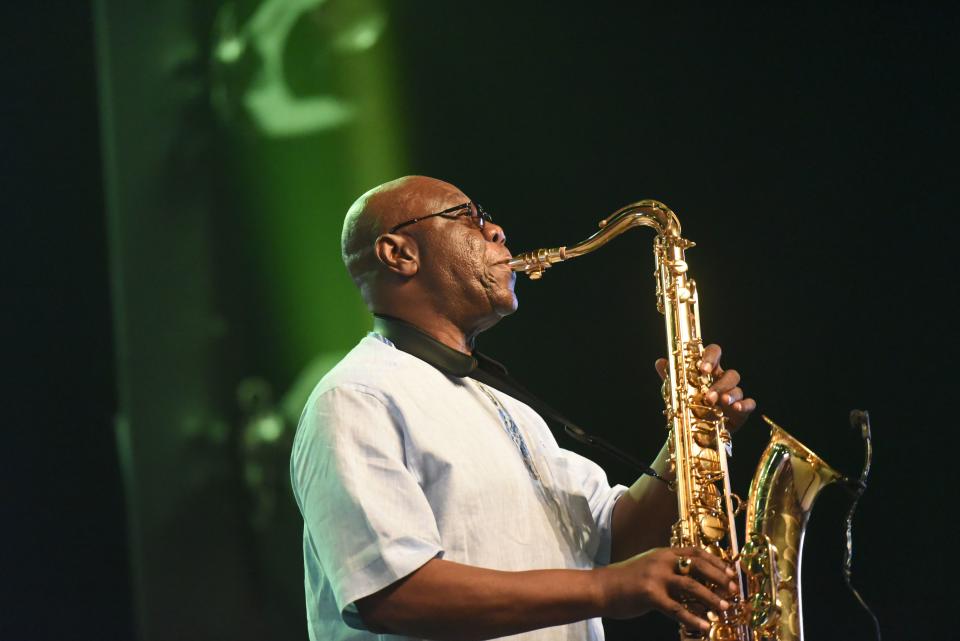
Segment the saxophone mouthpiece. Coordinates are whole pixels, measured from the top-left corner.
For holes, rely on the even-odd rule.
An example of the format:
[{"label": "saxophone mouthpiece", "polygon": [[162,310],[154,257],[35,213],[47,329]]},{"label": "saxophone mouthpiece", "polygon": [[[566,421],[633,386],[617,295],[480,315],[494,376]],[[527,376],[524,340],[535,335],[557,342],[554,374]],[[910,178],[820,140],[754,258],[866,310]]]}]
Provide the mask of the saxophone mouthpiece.
[{"label": "saxophone mouthpiece", "polygon": [[511,259],[507,264],[512,270],[525,273],[533,280],[537,280],[541,278],[545,270],[554,264],[566,260],[566,246],[562,247],[546,249],[546,248],[520,254]]}]

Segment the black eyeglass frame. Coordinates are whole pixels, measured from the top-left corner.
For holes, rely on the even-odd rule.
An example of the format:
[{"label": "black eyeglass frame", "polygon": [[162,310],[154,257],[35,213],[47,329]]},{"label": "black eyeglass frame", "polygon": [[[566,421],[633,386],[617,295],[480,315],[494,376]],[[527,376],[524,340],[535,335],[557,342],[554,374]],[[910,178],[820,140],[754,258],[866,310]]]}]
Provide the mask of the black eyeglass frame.
[{"label": "black eyeglass frame", "polygon": [[[472,217],[476,217],[478,227],[482,230],[486,222],[493,222],[492,216],[484,210],[482,206],[472,201],[468,201],[454,206],[439,212],[433,213],[408,220],[398,224],[391,228],[387,233],[394,233],[401,228],[421,221],[433,217],[444,217],[450,219],[455,219],[459,217],[468,215]],[[453,214],[460,210],[468,210],[461,213]]]}]

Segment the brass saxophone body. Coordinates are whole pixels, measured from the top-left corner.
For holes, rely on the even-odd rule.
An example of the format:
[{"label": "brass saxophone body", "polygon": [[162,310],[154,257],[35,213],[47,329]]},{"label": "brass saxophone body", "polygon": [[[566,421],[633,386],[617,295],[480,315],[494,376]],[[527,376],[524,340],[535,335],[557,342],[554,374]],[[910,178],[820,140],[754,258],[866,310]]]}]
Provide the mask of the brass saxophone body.
[{"label": "brass saxophone body", "polygon": [[805,527],[813,503],[821,488],[843,477],[771,420],[763,418],[771,427],[771,437],[750,486],[743,546],[738,540],[734,516],[743,508],[741,499],[731,491],[727,460],[732,442],[721,410],[704,400],[714,378],[699,371],[704,346],[701,337],[697,284],[689,275],[684,251],[695,245],[682,237],[678,218],[666,205],[652,199],[629,204],[600,222],[600,230],[575,246],[536,250],[516,256],[509,265],[537,280],[553,264],[592,252],[630,228],[646,225],[656,232],[654,250],[657,306],[665,320],[668,372],[663,389],[671,462],[677,478],[672,485],[677,495],[679,517],[671,532],[672,547],[697,547],[739,565],[739,592],[726,612],[697,612],[712,623],[708,633],[680,628],[681,640],[708,639],[715,641],[803,641],[800,589],[800,554]]}]

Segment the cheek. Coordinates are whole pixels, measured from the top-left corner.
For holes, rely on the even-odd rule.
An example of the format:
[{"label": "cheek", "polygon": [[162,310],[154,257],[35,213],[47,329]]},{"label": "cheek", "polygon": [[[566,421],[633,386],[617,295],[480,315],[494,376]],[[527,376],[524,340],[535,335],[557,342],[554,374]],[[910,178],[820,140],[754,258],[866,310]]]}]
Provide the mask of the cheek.
[{"label": "cheek", "polygon": [[465,237],[458,243],[451,243],[445,252],[432,256],[434,280],[440,291],[449,294],[463,294],[483,289],[491,277],[485,270],[483,241],[469,237]]},{"label": "cheek", "polygon": [[475,282],[480,281],[485,282],[490,279],[485,258],[486,249],[484,241],[473,236],[468,236],[465,241],[460,247],[461,252],[457,263],[461,268],[460,270],[465,280]]}]

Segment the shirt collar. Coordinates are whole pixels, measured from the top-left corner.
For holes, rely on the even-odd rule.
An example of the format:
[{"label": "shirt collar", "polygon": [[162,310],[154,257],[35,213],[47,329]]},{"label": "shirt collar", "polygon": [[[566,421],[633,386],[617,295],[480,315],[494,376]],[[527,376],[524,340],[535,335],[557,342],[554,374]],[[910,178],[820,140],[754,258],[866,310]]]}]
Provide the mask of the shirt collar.
[{"label": "shirt collar", "polygon": [[476,351],[471,356],[444,345],[415,326],[402,320],[385,315],[375,314],[374,331],[391,341],[396,348],[408,353],[426,362],[445,374],[461,378],[474,375],[479,370],[506,375],[508,371],[502,364]]}]

